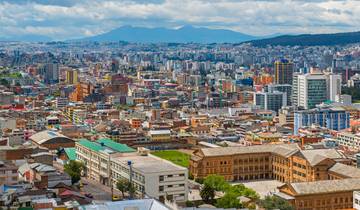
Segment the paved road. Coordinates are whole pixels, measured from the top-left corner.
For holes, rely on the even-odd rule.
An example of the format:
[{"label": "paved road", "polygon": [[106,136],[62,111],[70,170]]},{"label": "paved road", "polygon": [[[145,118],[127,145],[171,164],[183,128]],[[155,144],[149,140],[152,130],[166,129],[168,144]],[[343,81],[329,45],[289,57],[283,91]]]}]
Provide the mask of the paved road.
[{"label": "paved road", "polygon": [[111,188],[103,185],[92,180],[84,179],[86,178],[82,177],[82,181],[83,185],[82,192],[86,193],[90,193],[94,196],[94,200],[102,200],[111,201]]}]

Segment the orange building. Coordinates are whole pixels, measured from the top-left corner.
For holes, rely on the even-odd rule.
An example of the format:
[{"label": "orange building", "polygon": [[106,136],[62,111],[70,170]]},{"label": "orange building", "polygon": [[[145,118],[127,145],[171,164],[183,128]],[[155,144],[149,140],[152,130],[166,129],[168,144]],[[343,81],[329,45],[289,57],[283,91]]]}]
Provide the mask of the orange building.
[{"label": "orange building", "polygon": [[301,150],[297,144],[268,144],[245,147],[230,147],[208,148],[202,148],[194,152],[190,161],[190,172],[196,178],[204,178],[211,174],[215,174],[222,175],[227,181],[239,181],[265,179],[274,179],[283,182],[304,182],[329,179],[329,170],[338,163],[341,164],[351,164],[351,160],[348,159],[342,154],[333,149]]},{"label": "orange building", "polygon": [[69,95],[69,100],[74,102],[78,102],[83,100],[84,96],[81,85],[81,83],[79,83],[76,85],[76,89]]},{"label": "orange building", "polygon": [[130,121],[130,122],[132,128],[136,128],[136,129],[141,127],[141,123],[142,123],[140,119],[136,118],[132,118]]},{"label": "orange building", "polygon": [[84,98],[89,95],[93,93],[94,89],[94,86],[90,83],[77,83],[75,90],[70,94],[69,99],[71,101],[76,102],[83,101]]},{"label": "orange building", "polygon": [[253,76],[254,85],[265,85],[263,86],[270,84],[274,82],[274,77],[272,75],[266,74],[262,74],[264,75],[257,76]]},{"label": "orange building", "polygon": [[327,180],[311,182],[295,183],[289,183],[279,187],[279,192],[274,194],[287,200],[294,206],[296,210],[324,210],[347,209],[352,209],[353,205],[353,191],[360,190],[360,179],[344,179],[340,180]]}]

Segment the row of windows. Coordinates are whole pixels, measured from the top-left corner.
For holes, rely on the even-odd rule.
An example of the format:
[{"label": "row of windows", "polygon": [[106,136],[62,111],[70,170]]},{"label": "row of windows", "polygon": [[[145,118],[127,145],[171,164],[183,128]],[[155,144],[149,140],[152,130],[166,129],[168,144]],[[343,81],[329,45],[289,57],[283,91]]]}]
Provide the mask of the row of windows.
[{"label": "row of windows", "polygon": [[306,169],[306,166],[298,163],[296,162],[293,163],[294,166],[299,168]]},{"label": "row of windows", "polygon": [[171,185],[159,186],[159,192],[164,192],[164,189],[173,188],[179,187],[183,187],[186,185],[184,184],[179,184],[177,185]]},{"label": "row of windows", "polygon": [[166,176],[163,175],[159,176],[159,180],[160,182],[165,180],[163,179],[165,178],[180,177],[184,177],[186,175],[184,174],[173,175],[169,174],[171,175],[164,175]]},{"label": "row of windows", "polygon": [[[234,159],[233,163],[236,164],[248,163],[249,161],[249,163],[256,162],[254,163],[258,162],[269,161],[269,157],[252,158],[250,157],[251,158],[238,159]],[[224,165],[231,164],[231,162],[229,161],[220,161],[219,163],[220,165]],[[209,166],[215,166],[216,164],[216,162],[206,162],[206,165]]]},{"label": "row of windows", "polygon": [[336,198],[330,199],[331,198],[324,200],[326,199],[316,200],[317,201],[309,200],[305,200],[299,201],[298,206],[301,207],[309,207],[314,205],[319,206],[323,205],[327,205],[331,204],[331,202],[333,199],[333,203],[336,204],[352,203],[352,197],[334,197]]},{"label": "row of windows", "polygon": [[293,174],[296,175],[303,177],[306,177],[306,174],[300,172],[295,170],[293,170]]}]

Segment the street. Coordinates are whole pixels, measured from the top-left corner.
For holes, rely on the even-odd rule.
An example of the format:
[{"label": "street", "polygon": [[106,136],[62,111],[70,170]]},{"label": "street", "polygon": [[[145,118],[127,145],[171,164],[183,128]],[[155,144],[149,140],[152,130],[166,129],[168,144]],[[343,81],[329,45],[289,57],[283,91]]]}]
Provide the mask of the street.
[{"label": "street", "polygon": [[[92,199],[97,200],[105,200],[110,201],[112,200],[111,193],[111,188],[103,185],[92,180],[87,179],[83,177],[82,178],[83,187],[81,191],[85,193],[89,193],[93,195],[95,197]],[[115,192],[114,192],[115,194],[117,193]]]}]

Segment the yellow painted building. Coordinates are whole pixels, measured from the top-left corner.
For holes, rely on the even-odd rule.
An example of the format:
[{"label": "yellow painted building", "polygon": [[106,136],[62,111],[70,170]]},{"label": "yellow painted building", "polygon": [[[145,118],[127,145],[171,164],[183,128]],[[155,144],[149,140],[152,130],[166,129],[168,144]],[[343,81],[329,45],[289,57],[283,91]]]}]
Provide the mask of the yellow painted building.
[{"label": "yellow painted building", "polygon": [[78,83],[78,72],[77,70],[69,69],[71,70],[66,70],[66,78],[65,82],[68,84],[74,84]]}]

